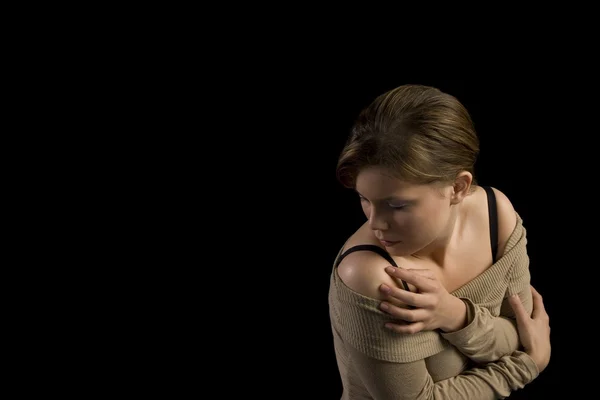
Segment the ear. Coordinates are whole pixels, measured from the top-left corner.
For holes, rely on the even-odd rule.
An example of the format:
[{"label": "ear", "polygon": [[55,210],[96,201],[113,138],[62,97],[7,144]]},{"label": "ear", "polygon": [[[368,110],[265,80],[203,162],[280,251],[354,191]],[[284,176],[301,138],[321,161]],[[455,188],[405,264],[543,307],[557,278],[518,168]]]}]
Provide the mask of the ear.
[{"label": "ear", "polygon": [[453,184],[453,191],[451,200],[451,204],[457,204],[461,202],[468,194],[473,180],[473,177],[471,173],[467,171],[463,171],[457,175]]}]

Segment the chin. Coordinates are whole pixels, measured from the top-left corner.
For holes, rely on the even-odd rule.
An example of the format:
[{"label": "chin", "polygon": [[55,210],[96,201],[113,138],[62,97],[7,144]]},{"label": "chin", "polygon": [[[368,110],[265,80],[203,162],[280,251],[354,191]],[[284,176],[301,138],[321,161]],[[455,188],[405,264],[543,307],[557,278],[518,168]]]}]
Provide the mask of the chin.
[{"label": "chin", "polygon": [[409,255],[413,253],[405,248],[400,247],[402,246],[395,245],[397,246],[389,247],[385,248],[388,253],[393,256],[396,256],[401,257]]},{"label": "chin", "polygon": [[387,248],[386,249],[389,254],[393,256],[401,257],[405,257],[410,256],[415,253],[422,249],[421,247],[414,247],[410,246],[410,247],[403,243],[400,243],[400,244]]}]

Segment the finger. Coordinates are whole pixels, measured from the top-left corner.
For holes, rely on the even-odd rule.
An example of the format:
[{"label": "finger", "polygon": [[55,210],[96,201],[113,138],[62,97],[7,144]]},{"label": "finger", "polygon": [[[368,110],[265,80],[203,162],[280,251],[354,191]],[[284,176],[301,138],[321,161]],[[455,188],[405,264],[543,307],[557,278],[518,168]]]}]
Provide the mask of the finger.
[{"label": "finger", "polygon": [[395,287],[391,287],[382,283],[380,286],[380,290],[387,295],[399,300],[409,306],[419,307],[423,308],[429,305],[424,295],[420,293],[416,293],[399,288]]},{"label": "finger", "polygon": [[426,278],[413,272],[409,270],[399,268],[391,267],[386,267],[386,272],[392,276],[403,280],[416,286],[419,291],[426,292],[430,292],[435,290],[436,288],[432,282],[432,279]]},{"label": "finger", "polygon": [[431,279],[437,279],[435,275],[432,270],[426,269],[404,269],[406,270],[417,274],[424,277]]},{"label": "finger", "polygon": [[424,323],[420,322],[406,324],[386,323],[385,326],[386,328],[395,332],[405,334],[413,334],[419,332],[424,329]]},{"label": "finger", "polygon": [[396,306],[392,304],[383,301],[380,305],[380,309],[386,313],[400,320],[408,322],[417,322],[425,320],[427,318],[428,314],[426,310],[418,308],[416,309],[408,309]]},{"label": "finger", "polygon": [[528,320],[529,319],[529,315],[525,309],[523,305],[519,296],[515,294],[509,297],[509,302],[511,306],[515,313],[517,321],[520,324]]},{"label": "finger", "polygon": [[545,309],[545,307],[543,303],[543,299],[540,293],[532,286],[531,287],[532,297],[533,301],[533,305],[532,318],[548,317],[548,315]]}]

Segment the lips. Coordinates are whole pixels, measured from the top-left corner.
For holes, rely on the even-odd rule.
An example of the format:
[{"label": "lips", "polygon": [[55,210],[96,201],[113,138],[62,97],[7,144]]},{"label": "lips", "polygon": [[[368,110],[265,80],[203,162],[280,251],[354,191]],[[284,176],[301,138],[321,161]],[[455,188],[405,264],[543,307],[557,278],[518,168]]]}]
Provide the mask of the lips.
[{"label": "lips", "polygon": [[380,241],[385,242],[394,243],[399,241],[400,240],[395,240],[383,239],[379,239]]}]

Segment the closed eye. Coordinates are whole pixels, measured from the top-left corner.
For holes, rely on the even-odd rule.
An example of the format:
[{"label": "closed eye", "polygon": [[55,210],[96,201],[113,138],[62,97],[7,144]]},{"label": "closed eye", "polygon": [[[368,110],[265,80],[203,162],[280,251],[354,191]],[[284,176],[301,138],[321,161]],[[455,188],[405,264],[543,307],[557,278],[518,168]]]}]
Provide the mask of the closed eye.
[{"label": "closed eye", "polygon": [[[397,205],[387,204],[388,206],[389,207],[395,210],[400,210],[406,208],[407,206],[406,204],[402,205]],[[368,203],[369,201],[365,198],[362,196],[360,195],[358,196],[361,202],[363,202],[363,201]]]}]

